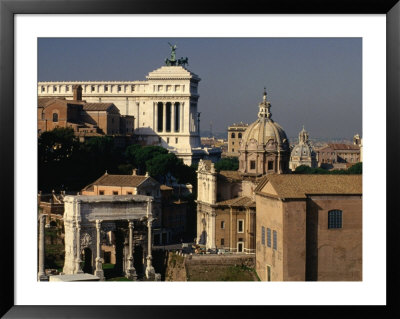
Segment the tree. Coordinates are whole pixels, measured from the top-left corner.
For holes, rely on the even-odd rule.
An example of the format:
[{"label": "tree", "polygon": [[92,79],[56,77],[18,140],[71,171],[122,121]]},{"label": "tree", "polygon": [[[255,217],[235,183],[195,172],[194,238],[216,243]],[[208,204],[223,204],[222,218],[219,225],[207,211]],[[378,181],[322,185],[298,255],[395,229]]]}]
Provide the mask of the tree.
[{"label": "tree", "polygon": [[358,162],[360,163],[357,163],[352,166],[348,169],[349,174],[362,174],[362,162]]},{"label": "tree", "polygon": [[226,170],[230,171],[234,171],[238,170],[239,166],[239,162],[237,157],[226,157],[228,158],[223,158],[218,161],[215,165],[214,168],[215,166],[216,171]]}]

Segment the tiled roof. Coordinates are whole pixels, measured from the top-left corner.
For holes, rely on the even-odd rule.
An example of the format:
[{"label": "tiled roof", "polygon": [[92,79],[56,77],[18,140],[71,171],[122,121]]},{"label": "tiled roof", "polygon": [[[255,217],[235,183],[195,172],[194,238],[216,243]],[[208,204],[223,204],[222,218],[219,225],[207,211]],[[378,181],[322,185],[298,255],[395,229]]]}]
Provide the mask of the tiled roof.
[{"label": "tiled roof", "polygon": [[38,107],[44,107],[44,108],[54,103],[60,103],[66,105],[81,105],[85,102],[84,101],[70,100],[66,100],[62,98],[39,98],[38,101]]},{"label": "tiled roof", "polygon": [[147,179],[152,177],[137,175],[111,175],[106,173],[94,182],[90,184],[83,189],[88,190],[94,185],[103,186],[110,186],[131,187],[136,187],[138,186]]},{"label": "tiled roof", "polygon": [[57,100],[53,98],[39,98],[38,101],[38,107],[45,107],[50,104],[54,102],[55,101]]},{"label": "tiled roof", "polygon": [[173,188],[166,185],[160,185],[160,190],[173,190]]},{"label": "tiled roof", "polygon": [[113,103],[87,103],[83,105],[83,110],[86,111],[105,111],[109,110],[113,106],[115,107]]},{"label": "tiled roof", "polygon": [[242,197],[239,197],[223,201],[215,203],[218,205],[221,206],[243,207],[255,207],[255,203],[250,197],[244,196],[240,196]]},{"label": "tiled roof", "polygon": [[220,171],[219,174],[220,175],[226,178],[234,180],[242,180],[242,177],[239,171]]},{"label": "tiled roof", "polygon": [[[274,174],[272,175],[267,175],[258,185],[255,190],[256,193],[262,193],[274,195],[280,198],[306,198],[307,195],[320,195],[324,194],[329,195],[362,195],[362,175],[324,175],[284,174]],[[269,183],[276,192],[276,194],[272,194],[272,191],[264,192],[263,189]]]},{"label": "tiled roof", "polygon": [[359,150],[359,146],[350,144],[346,144],[332,143],[333,144],[328,144],[332,149],[337,150]]},{"label": "tiled roof", "polygon": [[329,144],[324,146],[317,149],[319,151],[327,149],[338,150],[358,150],[360,149],[359,146],[351,144],[337,143],[329,143]]}]

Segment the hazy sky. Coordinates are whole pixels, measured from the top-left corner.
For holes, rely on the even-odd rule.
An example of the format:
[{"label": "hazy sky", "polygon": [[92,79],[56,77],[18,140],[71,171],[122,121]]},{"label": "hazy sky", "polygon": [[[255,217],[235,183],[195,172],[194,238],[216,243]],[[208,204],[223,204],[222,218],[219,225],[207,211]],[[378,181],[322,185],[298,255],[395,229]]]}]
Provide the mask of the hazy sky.
[{"label": "hazy sky", "polygon": [[311,138],[352,138],[355,133],[362,134],[362,38],[108,38],[47,38],[38,40],[38,81],[58,81],[145,80],[148,73],[162,66],[166,57],[170,54],[169,42],[177,45],[176,57],[189,57],[188,69],[200,77],[198,110],[201,114],[201,130],[209,130],[211,121],[214,132],[224,132],[231,123],[239,122],[250,123],[257,119],[258,104],[262,99],[263,88],[266,87],[271,107],[272,118],[282,126],[289,137],[296,137],[304,124]]}]

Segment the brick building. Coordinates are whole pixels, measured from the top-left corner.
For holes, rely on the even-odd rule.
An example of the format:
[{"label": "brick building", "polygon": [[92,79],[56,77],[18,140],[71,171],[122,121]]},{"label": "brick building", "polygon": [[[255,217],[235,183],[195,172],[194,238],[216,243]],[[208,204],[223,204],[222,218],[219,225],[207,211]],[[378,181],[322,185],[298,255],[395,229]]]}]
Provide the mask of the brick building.
[{"label": "brick building", "polygon": [[357,145],[338,143],[330,143],[323,147],[316,150],[318,163],[318,166],[324,168],[345,168],[354,164],[360,162],[360,147],[361,146]]},{"label": "brick building", "polygon": [[81,86],[74,84],[73,89],[74,95],[73,100],[68,100],[57,98],[38,98],[38,135],[43,132],[52,130],[57,127],[67,128],[68,127],[73,128],[75,135],[80,136],[125,135],[132,135],[134,131],[134,116],[121,116],[118,108],[112,103],[87,103],[82,100],[81,91]]},{"label": "brick building", "polygon": [[256,236],[256,271],[262,281],[362,281],[362,175],[288,175],[273,175],[267,176],[260,182],[255,190],[257,211],[256,223],[257,227]]}]

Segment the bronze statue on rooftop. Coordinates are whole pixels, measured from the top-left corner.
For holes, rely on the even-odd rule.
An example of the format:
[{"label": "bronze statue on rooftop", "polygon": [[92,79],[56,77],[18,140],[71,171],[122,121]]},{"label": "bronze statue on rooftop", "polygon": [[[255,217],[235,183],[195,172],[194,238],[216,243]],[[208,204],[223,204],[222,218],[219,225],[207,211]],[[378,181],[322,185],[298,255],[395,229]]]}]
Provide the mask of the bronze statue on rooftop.
[{"label": "bronze statue on rooftop", "polygon": [[176,57],[176,52],[177,46],[172,44],[168,42],[169,46],[170,46],[171,50],[170,58],[166,58],[165,61],[165,65],[170,66],[175,66],[177,65],[185,67],[188,63],[188,59],[186,56],[185,58],[181,57],[181,58],[177,60]]}]

